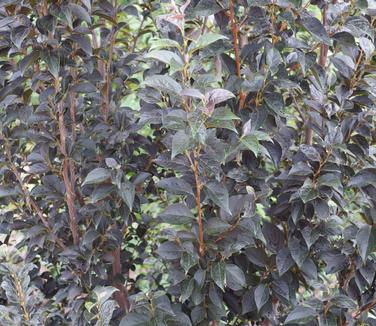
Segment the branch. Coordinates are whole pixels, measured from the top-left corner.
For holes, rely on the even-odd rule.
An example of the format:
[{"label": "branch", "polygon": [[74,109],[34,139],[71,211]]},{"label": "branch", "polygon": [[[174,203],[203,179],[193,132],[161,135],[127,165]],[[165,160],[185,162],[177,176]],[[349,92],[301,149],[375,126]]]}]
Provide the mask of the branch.
[{"label": "branch", "polygon": [[130,308],[130,303],[128,297],[128,292],[126,288],[123,283],[117,280],[117,276],[122,274],[121,257],[121,248],[119,245],[112,253],[113,260],[112,267],[113,285],[120,291],[118,291],[114,293],[114,297],[117,302],[122,310],[126,312],[128,312]]},{"label": "branch", "polygon": [[[235,58],[236,70],[237,77],[240,79],[241,77],[241,62],[239,52],[239,27],[236,21],[234,9],[234,0],[230,0],[229,3],[229,11],[228,16],[230,20],[232,34],[233,36],[233,46]],[[239,106],[241,110],[244,106],[245,102],[245,95],[241,90],[239,94],[240,98]]]},{"label": "branch", "polygon": [[[196,187],[196,203],[198,215],[198,221],[197,219],[199,231],[198,229],[199,235],[199,253],[201,257],[205,255],[205,247],[204,238],[203,225],[202,218],[201,197],[201,189],[202,185],[200,181],[199,175],[199,171],[198,162],[196,155],[195,156],[193,166],[192,166],[195,179]],[[199,148],[198,151],[199,153]]]},{"label": "branch", "polygon": [[373,300],[364,306],[360,308],[352,313],[352,317],[355,319],[359,317],[363,312],[367,312],[376,306],[376,299]]},{"label": "branch", "polygon": [[23,182],[21,175],[16,166],[13,162],[8,142],[3,135],[0,135],[0,139],[4,140],[5,146],[5,151],[8,161],[11,170],[15,176],[21,188],[22,192],[25,197],[27,206],[31,212],[35,212],[41,221],[44,226],[50,233],[53,237],[56,243],[64,250],[66,247],[64,243],[55,235],[41,209],[33,199],[29,191]]},{"label": "branch", "polygon": [[66,150],[66,138],[67,132],[65,127],[63,102],[61,101],[58,105],[58,124],[60,135],[60,150],[64,157],[63,162],[63,179],[66,190],[67,202],[69,218],[69,224],[73,239],[73,243],[78,246],[79,242],[79,234],[77,220],[77,211],[75,205],[75,194],[74,190],[75,180],[74,170],[74,166],[72,161],[69,157]]}]

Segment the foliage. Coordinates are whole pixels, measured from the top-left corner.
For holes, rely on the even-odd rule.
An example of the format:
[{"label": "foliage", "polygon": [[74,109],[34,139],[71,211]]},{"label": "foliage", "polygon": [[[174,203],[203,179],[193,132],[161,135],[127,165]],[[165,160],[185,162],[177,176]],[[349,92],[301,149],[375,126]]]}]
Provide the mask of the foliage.
[{"label": "foliage", "polygon": [[[255,321],[263,325],[338,325],[375,324],[376,304],[376,231],[375,82],[374,39],[376,16],[373,1],[231,0],[141,1],[46,1],[11,0],[0,3],[0,84],[1,231],[7,244],[15,243],[24,260],[17,271],[12,262],[1,269],[4,290],[2,316],[15,324],[130,325],[248,325]],[[50,304],[42,311],[39,303],[46,301]],[[17,279],[25,280],[20,293]],[[26,295],[34,305],[22,303]]]}]

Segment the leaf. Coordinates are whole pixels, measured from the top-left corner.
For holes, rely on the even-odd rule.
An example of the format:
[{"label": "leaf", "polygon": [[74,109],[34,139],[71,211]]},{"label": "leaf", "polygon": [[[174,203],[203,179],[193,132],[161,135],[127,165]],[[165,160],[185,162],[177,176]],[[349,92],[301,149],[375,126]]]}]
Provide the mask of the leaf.
[{"label": "leaf", "polygon": [[194,278],[192,278],[188,281],[188,285],[186,281],[182,289],[182,292],[180,297],[180,301],[183,303],[191,297],[194,287]]},{"label": "leaf", "polygon": [[372,40],[374,36],[374,32],[372,27],[369,22],[365,17],[357,15],[358,16],[351,16],[347,18],[345,23],[344,26],[351,31],[352,35],[356,37],[369,36]]},{"label": "leaf", "polygon": [[176,243],[172,241],[167,241],[163,243],[158,247],[157,252],[163,259],[170,260],[178,259],[180,258],[183,251],[183,249]]},{"label": "leaf", "polygon": [[86,9],[79,5],[73,3],[69,3],[68,6],[70,9],[73,15],[86,22],[89,24],[91,24],[91,18],[89,14]]},{"label": "leaf", "polygon": [[173,194],[180,195],[194,195],[191,185],[182,179],[180,178],[173,177],[169,178],[165,178],[161,180],[157,183],[157,187],[161,188]]},{"label": "leaf", "polygon": [[192,53],[198,50],[206,47],[215,42],[219,40],[226,39],[227,39],[227,37],[221,34],[211,33],[206,33],[202,35],[201,35],[198,39],[192,42],[188,49],[189,52]]},{"label": "leaf", "polygon": [[340,294],[335,296],[330,300],[331,304],[337,307],[348,309],[352,309],[352,310],[356,309],[357,306],[355,302],[349,297],[343,294]]},{"label": "leaf", "polygon": [[235,291],[236,291],[240,290],[246,286],[246,282],[244,273],[237,265],[231,264],[226,264],[226,286]]},{"label": "leaf", "polygon": [[319,162],[321,159],[321,157],[318,151],[313,147],[313,146],[304,144],[300,146],[300,151],[310,160]]},{"label": "leaf", "polygon": [[361,257],[364,263],[367,259],[368,255],[376,250],[376,230],[375,226],[367,225],[363,225],[359,230],[356,237],[356,241],[359,251]]},{"label": "leaf", "polygon": [[82,186],[86,185],[97,184],[101,183],[105,181],[110,178],[111,178],[111,170],[110,170],[103,168],[95,168],[95,169],[89,172],[84,181],[82,184]]},{"label": "leaf", "polygon": [[258,311],[260,311],[263,306],[269,301],[269,288],[263,284],[261,284],[256,287],[254,294],[255,297],[254,298],[256,305]]},{"label": "leaf", "polygon": [[284,323],[287,324],[305,324],[315,319],[317,315],[316,311],[308,307],[298,306],[291,312],[290,312],[286,319]]},{"label": "leaf", "polygon": [[275,113],[278,115],[281,115],[285,105],[284,104],[283,96],[279,93],[274,92],[272,93],[266,93],[264,96],[264,98],[265,102],[269,109],[270,109]]},{"label": "leaf", "polygon": [[229,99],[234,97],[234,94],[227,90],[223,89],[215,89],[210,91],[205,94],[205,100],[204,98],[205,104],[204,113],[209,116],[211,116],[214,110],[215,105],[223,102]]},{"label": "leaf", "polygon": [[226,266],[224,262],[220,261],[220,262],[213,263],[212,267],[211,268],[211,277],[217,286],[223,291],[226,284]]},{"label": "leaf", "polygon": [[183,66],[183,62],[180,56],[177,54],[173,52],[165,50],[153,50],[145,55],[145,58],[158,60],[166,64],[171,65],[173,59],[177,64]]},{"label": "leaf", "polygon": [[229,196],[227,188],[222,184],[217,181],[211,181],[205,185],[205,189],[208,196],[214,203],[225,210],[228,214],[232,215],[229,205]]},{"label": "leaf", "polygon": [[172,159],[178,155],[183,153],[190,148],[191,142],[190,136],[186,134],[187,133],[183,130],[179,130],[173,135],[172,140],[172,144],[171,159]]},{"label": "leaf", "polygon": [[47,50],[42,52],[42,59],[47,65],[49,71],[55,79],[58,79],[59,75],[60,67],[60,60],[59,56],[55,53],[51,51],[47,51]]},{"label": "leaf", "polygon": [[360,37],[359,42],[359,44],[363,51],[364,51],[366,60],[369,60],[372,56],[375,51],[375,46],[374,44],[369,38],[365,37]]},{"label": "leaf", "polygon": [[124,202],[128,207],[131,212],[132,210],[136,191],[135,189],[135,185],[127,180],[124,181],[119,183],[117,183],[118,188],[118,192],[120,196]]},{"label": "leaf", "polygon": [[186,205],[179,203],[175,204],[172,204],[167,207],[167,209],[162,212],[159,216],[162,220],[162,221],[170,224],[183,225],[187,223],[192,223],[194,219],[194,216],[190,210]]},{"label": "leaf", "polygon": [[364,187],[370,185],[376,186],[376,168],[365,168],[357,173],[356,175],[352,177],[348,183],[349,188],[350,187]]},{"label": "leaf", "polygon": [[241,144],[247,149],[253,152],[256,156],[258,155],[260,150],[260,146],[257,137],[254,135],[247,135],[240,138],[240,140]]},{"label": "leaf", "polygon": [[17,193],[15,188],[11,188],[2,186],[0,186],[0,199],[3,198],[4,198],[16,195]]},{"label": "leaf", "polygon": [[290,251],[288,248],[281,248],[283,249],[279,250],[276,259],[276,261],[278,272],[280,276],[287,272],[295,263],[291,256]]},{"label": "leaf", "polygon": [[107,301],[113,294],[114,292],[118,291],[118,289],[114,287],[110,286],[97,286],[93,289],[93,293],[96,295],[98,303],[103,303]]},{"label": "leaf", "polygon": [[142,313],[130,312],[122,319],[119,326],[149,326],[151,317],[146,314]]},{"label": "leaf", "polygon": [[71,89],[73,92],[82,93],[94,93],[98,91],[96,87],[90,82],[81,82],[77,84],[76,84],[71,87]]},{"label": "leaf", "polygon": [[290,251],[292,257],[298,266],[301,267],[308,255],[308,249],[306,245],[297,239],[297,238],[294,237],[289,240],[288,247]]},{"label": "leaf", "polygon": [[78,34],[72,34],[70,37],[73,41],[77,43],[77,44],[86,54],[90,56],[93,55],[92,47],[90,38],[86,35]]},{"label": "leaf", "polygon": [[226,107],[218,107],[213,113],[211,117],[212,119],[220,121],[236,120],[240,120],[240,118],[232,112],[230,108]]},{"label": "leaf", "polygon": [[331,43],[330,39],[325,29],[325,28],[320,21],[316,18],[309,15],[304,15],[301,20],[301,23],[305,29],[309,32],[319,41],[320,41],[325,44],[330,45]]},{"label": "leaf", "polygon": [[27,55],[21,60],[19,62],[19,67],[22,75],[25,73],[26,69],[36,62],[39,59],[40,55],[40,51],[36,50],[33,50],[32,52]]},{"label": "leaf", "polygon": [[278,71],[278,67],[281,62],[283,61],[280,53],[276,48],[272,47],[267,50],[266,59],[266,63],[268,67],[272,73],[276,73]]},{"label": "leaf", "polygon": [[175,95],[180,95],[182,88],[175,80],[170,77],[166,75],[153,75],[155,76],[151,76],[147,77],[144,83],[147,86],[154,88],[163,92],[177,94]]},{"label": "leaf", "polygon": [[181,47],[179,43],[173,40],[169,39],[156,39],[151,41],[150,50],[165,48],[175,48],[180,49]]},{"label": "leaf", "polygon": [[182,96],[184,96],[196,98],[203,100],[205,98],[203,94],[197,89],[191,88],[186,88],[182,90],[181,95]]},{"label": "leaf", "polygon": [[205,94],[205,100],[207,103],[211,103],[215,105],[223,102],[231,98],[234,98],[235,96],[233,93],[225,89],[213,89],[206,93]]},{"label": "leaf", "polygon": [[307,203],[319,197],[319,193],[314,187],[310,179],[307,179],[304,184],[299,191],[299,195],[303,202],[303,203]]},{"label": "leaf", "polygon": [[264,223],[262,227],[262,232],[264,236],[266,242],[265,244],[266,246],[271,252],[276,253],[280,250],[279,249],[283,247],[284,243],[284,234],[278,227],[271,223],[265,222]]}]

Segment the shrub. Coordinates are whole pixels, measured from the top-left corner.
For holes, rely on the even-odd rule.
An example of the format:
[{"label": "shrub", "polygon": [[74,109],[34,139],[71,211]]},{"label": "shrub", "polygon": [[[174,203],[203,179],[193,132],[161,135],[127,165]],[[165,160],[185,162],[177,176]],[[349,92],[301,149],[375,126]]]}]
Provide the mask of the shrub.
[{"label": "shrub", "polygon": [[376,13],[372,1],[318,1],[280,0],[230,1],[204,0],[183,2],[135,1],[9,1],[0,4],[1,68],[0,106],[1,110],[0,156],[2,181],[0,189],[1,229],[7,250],[20,252],[3,257],[0,317],[5,325],[186,325],[279,325],[289,324],[330,325],[375,324],[376,302],[376,187],[374,107],[375,94],[374,39]]}]

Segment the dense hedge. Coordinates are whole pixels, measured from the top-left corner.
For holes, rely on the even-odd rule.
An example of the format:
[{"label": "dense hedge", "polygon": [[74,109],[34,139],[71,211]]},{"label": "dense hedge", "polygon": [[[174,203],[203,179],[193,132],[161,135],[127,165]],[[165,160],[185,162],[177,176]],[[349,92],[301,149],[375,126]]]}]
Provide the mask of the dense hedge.
[{"label": "dense hedge", "polygon": [[1,256],[0,325],[76,325],[167,326],[272,325],[376,325],[376,148],[375,115],[376,83],[375,46],[376,6],[373,0],[310,0],[195,0],[181,1],[115,0],[1,0],[0,5],[0,210]]}]

